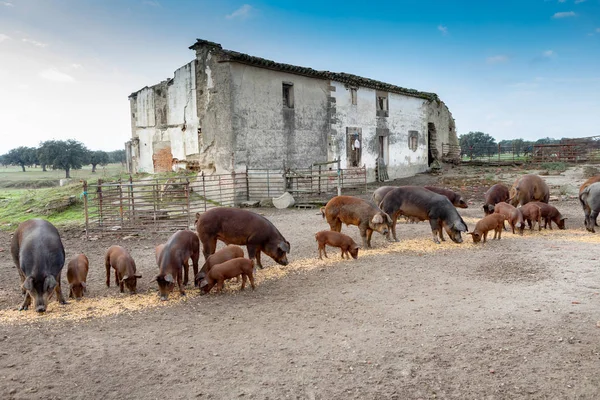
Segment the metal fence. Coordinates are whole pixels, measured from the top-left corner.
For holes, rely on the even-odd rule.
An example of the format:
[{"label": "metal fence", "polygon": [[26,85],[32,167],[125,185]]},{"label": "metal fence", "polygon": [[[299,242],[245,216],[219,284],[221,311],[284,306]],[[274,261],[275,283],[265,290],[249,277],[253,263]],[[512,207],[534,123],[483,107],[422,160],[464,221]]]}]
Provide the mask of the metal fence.
[{"label": "metal fence", "polygon": [[169,232],[179,229],[185,229],[192,226],[197,212],[204,212],[213,207],[227,207],[239,205],[245,201],[259,200],[278,197],[287,191],[293,194],[297,202],[326,201],[337,194],[338,188],[345,194],[359,194],[366,193],[366,167],[330,170],[322,166],[315,166],[307,169],[285,170],[248,170],[243,173],[237,173],[213,175],[182,176],[166,178],[151,178],[122,180],[110,182],[99,181],[93,184],[83,183],[86,231],[90,233],[97,232],[131,233],[140,231]]}]

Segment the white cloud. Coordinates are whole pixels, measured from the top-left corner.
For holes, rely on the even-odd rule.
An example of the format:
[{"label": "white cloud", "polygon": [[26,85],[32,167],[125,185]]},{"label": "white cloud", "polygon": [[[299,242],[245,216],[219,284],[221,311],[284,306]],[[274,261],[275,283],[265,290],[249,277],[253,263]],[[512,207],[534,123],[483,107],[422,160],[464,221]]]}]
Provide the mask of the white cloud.
[{"label": "white cloud", "polygon": [[226,15],[226,19],[232,19],[236,18],[245,19],[249,17],[253,9],[253,7],[247,4],[243,4],[239,9],[235,10],[232,14]]},{"label": "white cloud", "polygon": [[543,58],[544,57],[549,58],[556,56],[556,53],[552,50],[547,50],[542,53]]},{"label": "white cloud", "polygon": [[489,64],[495,64],[507,62],[509,59],[509,57],[505,55],[495,55],[497,56],[492,56],[487,58],[486,61]]},{"label": "white cloud", "polygon": [[596,28],[596,32],[599,33],[600,33],[600,28]]},{"label": "white cloud", "polygon": [[577,4],[587,1],[585,0],[575,0],[575,2],[573,3]]},{"label": "white cloud", "polygon": [[79,69],[84,67],[82,65],[77,63],[74,63],[69,66],[73,69]]},{"label": "white cloud", "polygon": [[437,29],[445,35],[448,33],[448,29],[447,27],[442,25],[438,25]]},{"label": "white cloud", "polygon": [[22,39],[23,42],[31,44],[38,47],[45,47],[48,45],[45,43],[39,42],[31,39],[25,38]]},{"label": "white cloud", "polygon": [[143,1],[142,4],[154,7],[160,7],[160,3],[158,1],[154,0],[145,0],[147,1]]},{"label": "white cloud", "polygon": [[2,34],[0,32],[0,43],[6,40],[12,39],[7,35],[3,34]]},{"label": "white cloud", "polygon": [[60,82],[69,83],[75,82],[75,79],[71,76],[67,74],[63,73],[59,71],[54,68],[50,68],[40,72],[39,76],[44,79],[56,82]]},{"label": "white cloud", "polygon": [[14,5],[12,3],[3,1],[2,4],[3,5],[7,7],[14,7]]},{"label": "white cloud", "polygon": [[558,12],[553,15],[553,18],[556,19],[571,17],[577,16],[576,15],[576,13],[572,11],[567,11],[569,12]]},{"label": "white cloud", "polygon": [[563,3],[567,1],[565,0],[558,0],[559,3]]}]

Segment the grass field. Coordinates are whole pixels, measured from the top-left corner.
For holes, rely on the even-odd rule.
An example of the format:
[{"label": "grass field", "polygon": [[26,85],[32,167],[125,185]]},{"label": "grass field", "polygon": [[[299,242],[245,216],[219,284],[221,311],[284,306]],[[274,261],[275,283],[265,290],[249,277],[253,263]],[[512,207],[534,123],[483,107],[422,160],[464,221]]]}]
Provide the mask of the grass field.
[{"label": "grass field", "polygon": [[44,218],[58,226],[73,225],[84,225],[84,212],[81,180],[93,182],[99,179],[115,179],[128,177],[126,169],[119,164],[110,164],[104,167],[97,167],[97,173],[91,173],[91,166],[87,166],[80,170],[71,170],[72,183],[62,187],[58,186],[60,179],[64,178],[65,172],[61,170],[49,170],[45,173],[39,168],[31,168],[24,172],[18,167],[0,167],[0,230],[14,230],[19,223],[32,218]]},{"label": "grass field", "polygon": [[[59,180],[65,178],[65,170],[50,170],[43,172],[41,167],[33,168],[27,168],[24,173],[19,166],[2,166],[0,169],[0,188],[34,188],[58,186]],[[91,172],[91,165],[86,166],[79,170],[71,170],[70,174],[73,181],[105,179],[121,176],[127,176],[126,167],[119,164],[109,164],[106,166],[98,166],[95,174]]]}]

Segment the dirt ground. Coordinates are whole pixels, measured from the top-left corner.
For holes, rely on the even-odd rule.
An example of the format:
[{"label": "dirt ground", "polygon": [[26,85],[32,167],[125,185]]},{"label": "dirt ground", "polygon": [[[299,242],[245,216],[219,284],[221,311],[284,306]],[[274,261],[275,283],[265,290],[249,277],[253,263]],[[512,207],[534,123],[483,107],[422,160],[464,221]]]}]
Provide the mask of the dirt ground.
[{"label": "dirt ground", "polygon": [[[155,286],[149,282],[157,271],[153,248],[168,236],[106,237],[87,242],[82,231],[62,232],[68,259],[82,251],[90,258],[89,298],[60,307],[54,299],[46,315],[15,311],[21,300],[18,275],[9,255],[10,234],[0,233],[0,342],[0,399],[135,399],[181,398],[332,399],[596,399],[600,392],[600,273],[599,262],[600,236],[584,231],[582,208],[572,196],[584,179],[581,168],[546,177],[557,200],[552,202],[567,218],[567,230],[526,231],[524,237],[505,232],[501,239],[474,246],[469,236],[463,245],[447,241],[438,246],[433,243],[428,223],[399,224],[399,243],[389,243],[375,232],[372,249],[360,251],[358,260],[341,260],[338,250],[329,248],[329,260],[318,261],[314,233],[329,227],[316,210],[254,209],[271,220],[291,243],[290,265],[283,268],[264,256],[265,269],[257,272],[258,289],[240,292],[234,283],[222,295],[199,296],[193,287],[183,299],[175,292],[168,302],[158,302]],[[422,175],[396,183],[441,183],[465,193],[471,207],[459,210],[471,229],[482,216],[482,193],[499,178],[510,183],[518,170],[470,169],[460,167],[436,176]],[[138,296],[120,295],[116,287],[105,288],[104,250],[116,242],[129,249],[142,273]],[[344,227],[342,231],[360,242],[357,227]],[[67,295],[66,278],[63,272],[63,293]]]}]

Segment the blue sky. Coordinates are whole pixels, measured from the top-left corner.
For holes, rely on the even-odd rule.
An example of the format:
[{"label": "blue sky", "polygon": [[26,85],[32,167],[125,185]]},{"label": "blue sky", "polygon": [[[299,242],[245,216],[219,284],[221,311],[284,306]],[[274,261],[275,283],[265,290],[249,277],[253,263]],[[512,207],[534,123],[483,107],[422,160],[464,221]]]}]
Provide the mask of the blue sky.
[{"label": "blue sky", "polygon": [[127,96],[132,92],[170,77],[176,69],[195,57],[189,47],[197,37],[221,43],[224,48],[283,62],[325,70],[352,73],[405,87],[437,93],[453,113],[459,134],[477,130],[488,133],[498,140],[516,138],[600,136],[600,0],[452,1],[448,0],[380,1],[304,1],[106,0],[0,0],[0,154],[20,145],[37,146],[42,140],[76,138],[92,149],[119,150],[131,135]]}]

